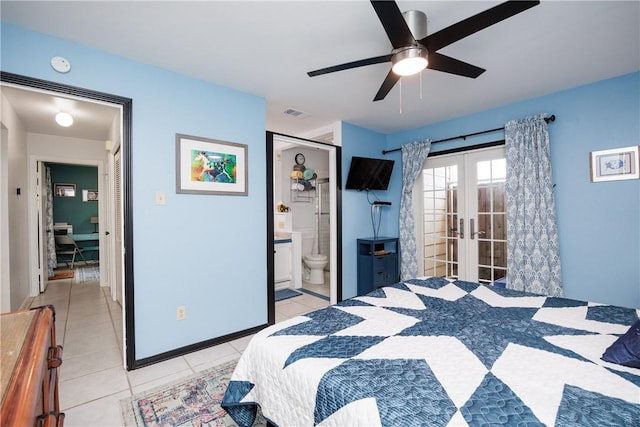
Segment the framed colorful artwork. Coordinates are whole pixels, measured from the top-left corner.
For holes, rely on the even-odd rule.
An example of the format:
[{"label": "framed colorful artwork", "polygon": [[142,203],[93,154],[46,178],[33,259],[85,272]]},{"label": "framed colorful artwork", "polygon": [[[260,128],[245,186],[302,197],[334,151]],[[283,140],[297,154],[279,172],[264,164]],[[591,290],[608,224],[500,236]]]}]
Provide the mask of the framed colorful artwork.
[{"label": "framed colorful artwork", "polygon": [[591,182],[595,182],[634,179],[640,178],[638,166],[639,160],[639,146],[633,146],[615,149],[596,151],[590,153]]},{"label": "framed colorful artwork", "polygon": [[247,145],[180,134],[176,134],[176,192],[190,194],[209,194],[246,196],[248,192],[248,184]]}]

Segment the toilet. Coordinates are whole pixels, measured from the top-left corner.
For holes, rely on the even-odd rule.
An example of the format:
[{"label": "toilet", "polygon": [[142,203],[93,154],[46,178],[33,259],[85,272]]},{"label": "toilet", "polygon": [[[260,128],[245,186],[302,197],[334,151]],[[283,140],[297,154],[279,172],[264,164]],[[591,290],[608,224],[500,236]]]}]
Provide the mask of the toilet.
[{"label": "toilet", "polygon": [[303,260],[305,265],[310,269],[309,283],[314,284],[324,284],[324,268],[328,261],[328,256],[321,254],[309,254],[303,256]]},{"label": "toilet", "polygon": [[302,238],[302,259],[304,264],[310,271],[308,282],[312,284],[317,284],[319,285],[324,284],[324,268],[328,262],[328,256],[321,254],[313,253],[314,237],[314,233],[303,233]]}]

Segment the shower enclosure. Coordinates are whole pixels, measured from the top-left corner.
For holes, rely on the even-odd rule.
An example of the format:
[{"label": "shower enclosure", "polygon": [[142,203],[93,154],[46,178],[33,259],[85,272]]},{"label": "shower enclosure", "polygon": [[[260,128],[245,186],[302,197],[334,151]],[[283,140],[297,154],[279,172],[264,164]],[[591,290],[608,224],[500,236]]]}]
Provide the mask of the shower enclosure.
[{"label": "shower enclosure", "polygon": [[[315,211],[316,213],[317,234],[316,238],[318,243],[318,253],[325,255],[329,258],[330,256],[330,204],[329,181],[328,177],[323,179],[318,179],[316,185],[317,194]],[[329,263],[324,269],[329,269]]]}]

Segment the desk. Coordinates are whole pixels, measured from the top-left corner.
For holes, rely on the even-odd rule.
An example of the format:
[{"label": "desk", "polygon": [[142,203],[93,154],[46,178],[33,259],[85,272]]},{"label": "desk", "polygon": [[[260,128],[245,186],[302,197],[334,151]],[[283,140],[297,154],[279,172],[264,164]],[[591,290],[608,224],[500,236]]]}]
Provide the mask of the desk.
[{"label": "desk", "polygon": [[99,254],[99,233],[95,233],[77,234],[70,234],[68,235],[78,243],[78,247],[84,251],[93,253],[91,259],[94,259],[94,254],[97,253]]},{"label": "desk", "polygon": [[80,242],[99,241],[99,233],[89,233],[85,234],[69,234],[69,237],[73,238],[76,242]]}]

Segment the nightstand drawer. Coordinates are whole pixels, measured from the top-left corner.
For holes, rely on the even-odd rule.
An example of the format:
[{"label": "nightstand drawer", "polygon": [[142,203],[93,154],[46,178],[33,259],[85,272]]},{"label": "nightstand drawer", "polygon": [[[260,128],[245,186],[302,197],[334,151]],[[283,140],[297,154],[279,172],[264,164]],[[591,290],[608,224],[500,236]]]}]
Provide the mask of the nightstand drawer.
[{"label": "nightstand drawer", "polygon": [[387,285],[387,276],[386,271],[380,271],[378,272],[374,272],[373,277],[373,284],[374,288],[376,288]]},{"label": "nightstand drawer", "polygon": [[374,273],[380,272],[384,272],[387,264],[386,261],[387,256],[380,256],[378,257],[374,257],[373,260],[373,265],[372,265]]}]

